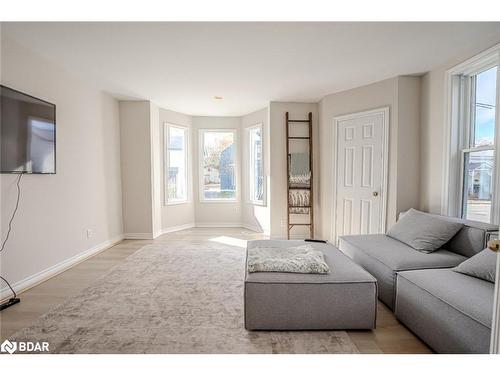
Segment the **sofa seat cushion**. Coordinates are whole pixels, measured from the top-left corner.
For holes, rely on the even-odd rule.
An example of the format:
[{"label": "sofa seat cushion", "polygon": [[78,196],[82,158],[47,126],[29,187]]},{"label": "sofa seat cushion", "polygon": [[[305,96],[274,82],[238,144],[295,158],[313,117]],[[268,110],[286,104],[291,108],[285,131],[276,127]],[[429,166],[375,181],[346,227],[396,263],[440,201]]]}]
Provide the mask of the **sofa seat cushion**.
[{"label": "sofa seat cushion", "polygon": [[454,309],[458,312],[481,324],[487,328],[491,329],[493,307],[494,285],[493,283],[469,276],[458,273],[450,269],[429,269],[425,270],[419,270],[400,272],[397,279],[403,278],[417,287],[433,296]]},{"label": "sofa seat cushion", "polygon": [[[361,267],[355,263],[341,252],[335,247],[328,243],[310,243],[315,249],[323,252],[325,260],[331,271],[326,274],[311,274],[278,272],[248,272],[247,269],[245,280],[250,283],[254,282],[261,283],[303,283],[312,284],[317,283],[321,284],[332,283],[365,282],[373,282],[376,280]],[[255,240],[248,243],[248,248],[252,248],[261,246],[274,247],[294,247],[304,245],[305,242],[300,240]]]},{"label": "sofa seat cushion", "polygon": [[374,234],[370,235],[364,235],[342,236],[343,240],[355,246],[366,254],[382,263],[394,271],[431,268],[447,268],[454,267],[467,259],[466,257],[441,249],[429,254],[420,252],[401,242],[383,234]]},{"label": "sofa seat cushion", "polygon": [[420,252],[399,241],[382,234],[375,234],[371,235],[341,236],[339,246],[341,250],[358,264],[364,268],[377,279],[379,290],[379,299],[392,309],[394,307],[396,272],[406,270],[433,268],[450,268],[457,265],[466,259],[465,257],[442,249],[429,254]]}]

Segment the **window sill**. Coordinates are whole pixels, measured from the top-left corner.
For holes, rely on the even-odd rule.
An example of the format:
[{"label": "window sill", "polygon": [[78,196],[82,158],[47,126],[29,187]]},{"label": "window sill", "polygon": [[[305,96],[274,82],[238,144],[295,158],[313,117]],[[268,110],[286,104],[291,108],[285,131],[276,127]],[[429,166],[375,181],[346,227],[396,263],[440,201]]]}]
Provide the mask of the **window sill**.
[{"label": "window sill", "polygon": [[188,200],[184,200],[182,201],[170,201],[165,204],[165,206],[172,206],[186,204],[190,203],[190,201]]},{"label": "window sill", "polygon": [[247,204],[251,205],[256,206],[266,207],[268,205],[263,201],[253,201],[249,200],[251,201],[247,201]]},{"label": "window sill", "polygon": [[200,199],[200,203],[239,203],[241,202],[237,199]]}]

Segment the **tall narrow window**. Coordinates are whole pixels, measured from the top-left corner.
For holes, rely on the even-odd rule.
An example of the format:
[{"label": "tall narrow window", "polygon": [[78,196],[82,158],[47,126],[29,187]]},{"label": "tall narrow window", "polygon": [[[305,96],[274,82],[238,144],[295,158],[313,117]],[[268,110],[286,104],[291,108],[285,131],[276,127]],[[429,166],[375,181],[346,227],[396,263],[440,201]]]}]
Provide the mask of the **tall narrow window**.
[{"label": "tall narrow window", "polygon": [[165,129],[167,150],[166,155],[166,190],[167,204],[175,204],[187,202],[188,198],[188,188],[187,147],[188,129],[186,128],[167,124]]},{"label": "tall narrow window", "polygon": [[262,132],[262,126],[260,125],[248,129],[249,141],[249,186],[250,202],[257,204],[263,204],[264,191],[263,168]]},{"label": "tall narrow window", "polygon": [[200,130],[200,177],[201,199],[204,201],[234,201],[237,199],[236,156],[235,131],[231,130]]},{"label": "tall narrow window", "polygon": [[466,133],[465,137],[466,141],[462,153],[463,160],[462,217],[467,219],[490,223],[492,219],[492,203],[494,188],[495,152],[495,112],[497,72],[497,66],[466,76],[464,103],[469,103],[469,111],[464,110],[463,123]]}]

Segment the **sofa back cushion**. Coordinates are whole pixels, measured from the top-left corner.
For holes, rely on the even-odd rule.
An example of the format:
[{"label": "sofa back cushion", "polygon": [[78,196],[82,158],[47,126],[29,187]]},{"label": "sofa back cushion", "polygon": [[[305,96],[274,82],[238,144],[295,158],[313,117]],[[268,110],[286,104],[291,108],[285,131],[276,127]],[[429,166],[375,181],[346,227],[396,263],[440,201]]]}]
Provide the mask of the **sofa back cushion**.
[{"label": "sofa back cushion", "polygon": [[413,209],[411,209],[401,217],[399,221],[390,228],[387,235],[406,244],[416,250],[423,252],[432,252],[438,250],[454,236],[463,227],[462,223],[443,220],[441,218]]},{"label": "sofa back cushion", "polygon": [[472,257],[480,252],[484,249],[489,236],[493,230],[488,231],[488,230],[466,225],[447,243],[443,247],[443,249],[468,257]]},{"label": "sofa back cushion", "polygon": [[[458,218],[432,214],[428,214],[444,220],[461,223],[464,225],[461,230],[446,243],[441,247],[444,249],[466,257],[471,257],[480,252],[486,247],[486,244],[492,234],[498,233],[498,226],[490,224]],[[407,211],[401,213],[399,217],[402,218]]]}]

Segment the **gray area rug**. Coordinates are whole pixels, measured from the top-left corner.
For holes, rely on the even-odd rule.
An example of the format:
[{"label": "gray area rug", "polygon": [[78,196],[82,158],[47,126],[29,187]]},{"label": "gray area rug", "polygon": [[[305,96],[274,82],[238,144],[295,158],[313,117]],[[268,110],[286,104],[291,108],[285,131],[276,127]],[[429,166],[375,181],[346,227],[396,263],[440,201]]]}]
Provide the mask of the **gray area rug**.
[{"label": "gray area rug", "polygon": [[243,287],[245,252],[243,248],[207,241],[172,241],[159,245],[150,245],[142,248],[127,258],[79,294],[69,299],[38,319],[29,327],[18,332],[10,338],[15,341],[48,341],[51,353],[358,353],[357,349],[345,331],[262,332],[249,332],[244,329],[243,316]]}]

